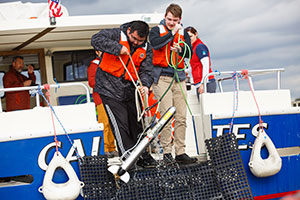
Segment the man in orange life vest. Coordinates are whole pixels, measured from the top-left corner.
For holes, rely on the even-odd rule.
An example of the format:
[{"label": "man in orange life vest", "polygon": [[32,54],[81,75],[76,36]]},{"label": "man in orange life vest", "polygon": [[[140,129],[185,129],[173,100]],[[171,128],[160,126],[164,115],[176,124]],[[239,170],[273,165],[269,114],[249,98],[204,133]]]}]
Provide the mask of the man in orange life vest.
[{"label": "man in orange life vest", "polygon": [[[32,65],[28,65],[28,77],[25,76],[21,74],[22,71],[24,67],[24,58],[21,56],[15,56],[12,61],[12,65],[9,71],[4,75],[3,80],[4,88],[21,87],[26,87],[35,84],[36,78],[34,74],[34,68]],[[6,111],[12,111],[19,110],[30,109],[30,95],[28,90],[23,91],[11,92],[6,92]]]},{"label": "man in orange life vest", "polygon": [[[157,100],[163,95],[170,84],[175,74],[175,69],[169,66],[168,62],[176,65],[178,55],[178,61],[183,60],[182,57],[185,51],[186,52],[185,57],[191,56],[184,45],[178,43],[179,41],[183,41],[191,48],[190,38],[186,31],[184,31],[181,25],[181,20],[182,10],[180,6],[176,4],[170,4],[166,10],[165,17],[158,26],[152,28],[149,35],[149,39],[153,49],[153,62],[154,68],[153,72],[154,76],[153,91]],[[186,85],[185,81],[186,77],[185,71],[181,70],[177,72],[180,83],[176,80],[171,87],[162,100],[159,109],[160,113],[164,113],[171,106],[176,106],[175,121],[175,131],[174,135],[175,153],[175,161],[172,155],[172,147],[173,145],[171,137],[171,122],[165,126],[160,135],[160,142],[163,148],[163,159],[166,164],[172,164],[176,162],[182,164],[188,164],[196,162],[196,158],[190,158],[185,152],[186,113],[186,106],[183,94],[182,94],[179,83],[181,84],[185,97],[186,95]],[[184,69],[184,61],[177,63],[177,68]]]},{"label": "man in orange life vest", "polygon": [[[146,41],[149,32],[149,28],[148,24],[142,21],[134,21],[124,24],[119,28],[109,29],[105,29],[92,36],[91,43],[95,50],[103,52],[102,59],[96,74],[96,79],[95,92],[99,93],[105,107],[117,144],[119,154],[123,155],[128,150],[132,148],[137,142],[139,134],[143,131],[141,123],[137,121],[137,112],[135,100],[135,87],[132,81],[137,82],[138,78],[134,69],[135,66],[142,83],[143,87],[139,86],[139,90],[143,96],[149,89],[153,82],[152,73],[153,68],[152,59],[152,50],[150,46]],[[156,166],[156,162],[149,153],[144,152],[136,164],[142,167],[149,167]],[[128,73],[123,65],[124,63],[128,69]],[[134,66],[133,66],[129,56],[131,56]]]},{"label": "man in orange life vest", "polygon": [[[93,99],[96,106],[97,111],[98,115],[98,121],[99,123],[103,123],[104,129],[103,128],[104,148],[105,154],[108,158],[112,158],[113,157],[118,156],[118,152],[116,150],[114,137],[110,126],[108,118],[101,99],[98,93],[93,91]],[[93,60],[92,60],[88,68],[88,82],[90,87],[94,90],[95,84],[95,79],[97,68],[101,62],[100,58],[102,53],[99,51],[100,52],[96,52],[97,56],[98,57]]]}]

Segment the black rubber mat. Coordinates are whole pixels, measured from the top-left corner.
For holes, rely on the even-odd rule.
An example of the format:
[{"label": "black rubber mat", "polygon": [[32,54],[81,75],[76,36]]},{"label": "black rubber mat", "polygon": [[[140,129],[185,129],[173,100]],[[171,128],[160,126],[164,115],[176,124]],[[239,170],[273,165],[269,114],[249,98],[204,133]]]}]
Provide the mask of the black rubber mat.
[{"label": "black rubber mat", "polygon": [[212,163],[212,166],[214,169],[217,181],[224,197],[224,199],[228,200],[241,199],[253,199],[252,193],[249,185],[247,177],[238,148],[237,140],[234,134],[226,134],[219,137],[209,139],[205,141],[209,156]]},{"label": "black rubber mat", "polygon": [[80,171],[81,179],[85,184],[83,191],[83,195],[84,199],[134,200],[213,200],[225,199],[227,200],[240,199],[253,199],[244,168],[237,146],[236,140],[233,134],[229,135],[228,134],[223,136],[206,140],[206,144],[210,159],[209,161],[185,166],[161,166],[157,168],[130,171],[130,179],[128,183],[125,183],[120,180],[115,180],[113,176],[107,169],[107,158],[103,156],[97,156],[83,157],[80,166]]}]

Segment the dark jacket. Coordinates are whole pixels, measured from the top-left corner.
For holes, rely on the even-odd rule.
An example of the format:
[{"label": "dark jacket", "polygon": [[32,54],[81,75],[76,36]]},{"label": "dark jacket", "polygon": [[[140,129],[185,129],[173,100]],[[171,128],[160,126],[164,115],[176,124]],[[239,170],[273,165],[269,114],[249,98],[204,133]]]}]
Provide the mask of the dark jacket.
[{"label": "dark jacket", "polygon": [[[117,77],[105,72],[98,67],[96,74],[96,80],[95,91],[102,95],[113,98],[120,101],[126,101],[134,98],[134,94],[135,88],[132,82],[124,79],[126,78],[124,76],[126,72],[125,70],[124,73],[121,77]],[[92,36],[91,44],[94,48],[96,50],[106,53],[112,54],[118,56],[120,53],[122,46],[119,42],[120,40],[121,30],[127,35],[127,30],[130,26],[132,22],[124,24],[119,28],[105,29],[96,34]],[[144,42],[141,46],[142,47],[147,45],[146,56],[145,60],[142,62],[138,73],[140,78],[143,85],[149,88],[152,85],[153,81],[152,73],[153,69],[152,58],[152,48],[149,43]],[[130,45],[130,52],[133,53],[137,47],[133,48],[127,36],[128,41]]]},{"label": "dark jacket", "polygon": [[[162,37],[161,38],[159,28],[160,27],[156,26],[151,29],[151,30],[149,34],[149,38],[151,46],[156,50],[161,48],[170,42],[173,43],[174,36],[172,34],[171,30],[168,30],[168,34]],[[162,75],[173,77],[174,75],[174,69],[170,67],[165,68],[158,66],[154,66],[153,74],[154,82],[154,83],[158,83],[159,77]],[[187,49],[186,51],[185,58],[192,56],[192,48],[190,38],[187,32],[185,30],[184,32],[184,39],[186,43],[187,43],[191,50],[191,55],[189,55],[189,51]],[[186,78],[186,75],[184,71],[178,71],[179,80],[183,82]],[[182,57],[186,47],[184,46],[181,53],[179,53]],[[163,20],[159,23],[166,26],[164,20]]]},{"label": "dark jacket", "polygon": [[[6,99],[6,111],[22,110],[26,109],[30,109],[30,97],[29,92],[27,89],[26,91],[8,92],[5,93]],[[23,87],[26,80],[32,80],[32,83],[35,84],[36,78],[34,74],[35,73],[28,73],[29,78],[16,71],[12,66],[11,69],[4,75],[3,80],[4,88]]]}]

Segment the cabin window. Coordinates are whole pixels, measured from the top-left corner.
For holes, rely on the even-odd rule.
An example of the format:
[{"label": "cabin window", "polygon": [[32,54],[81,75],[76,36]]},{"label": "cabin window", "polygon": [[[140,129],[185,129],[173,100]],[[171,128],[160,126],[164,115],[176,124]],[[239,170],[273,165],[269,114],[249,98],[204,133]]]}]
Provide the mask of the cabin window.
[{"label": "cabin window", "polygon": [[57,82],[83,81],[89,80],[88,79],[87,69],[90,64],[90,63],[95,57],[95,55],[94,50],[80,50],[78,51],[72,51],[54,52],[53,55],[52,59],[54,76]]}]

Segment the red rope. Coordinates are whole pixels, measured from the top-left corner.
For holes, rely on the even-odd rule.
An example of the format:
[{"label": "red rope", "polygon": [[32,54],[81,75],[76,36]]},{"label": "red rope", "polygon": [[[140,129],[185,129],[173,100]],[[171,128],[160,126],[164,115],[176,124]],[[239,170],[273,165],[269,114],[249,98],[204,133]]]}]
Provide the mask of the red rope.
[{"label": "red rope", "polygon": [[[56,132],[55,124],[54,120],[53,113],[52,109],[50,108],[52,122],[54,133],[54,139],[56,147],[56,152],[58,156],[58,143],[59,143],[57,139]],[[50,85],[46,84],[43,85],[45,90],[47,90],[46,94],[48,102],[50,103],[48,104],[51,104],[50,99],[50,95],[49,88],[50,90]]]},{"label": "red rope", "polygon": [[259,107],[255,96],[254,93],[253,89],[250,83],[250,80],[248,78],[248,70],[242,70],[241,74],[243,75],[243,79],[247,79],[248,81],[249,86],[253,97],[256,104],[257,110],[258,108],[259,122],[259,129],[262,130],[263,128],[263,122],[261,118],[261,115]]}]

